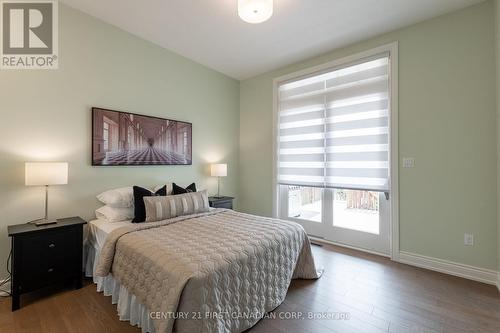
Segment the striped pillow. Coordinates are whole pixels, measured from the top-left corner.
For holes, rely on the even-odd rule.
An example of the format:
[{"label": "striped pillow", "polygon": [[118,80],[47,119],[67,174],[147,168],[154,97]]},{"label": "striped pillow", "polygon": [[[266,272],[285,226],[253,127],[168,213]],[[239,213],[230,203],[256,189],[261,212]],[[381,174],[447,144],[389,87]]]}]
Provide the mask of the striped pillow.
[{"label": "striped pillow", "polygon": [[186,193],[184,194],[164,196],[152,196],[144,197],[144,201],[146,210],[146,222],[152,222],[159,221],[185,215],[200,213],[209,211],[208,195],[206,190],[203,191]]}]

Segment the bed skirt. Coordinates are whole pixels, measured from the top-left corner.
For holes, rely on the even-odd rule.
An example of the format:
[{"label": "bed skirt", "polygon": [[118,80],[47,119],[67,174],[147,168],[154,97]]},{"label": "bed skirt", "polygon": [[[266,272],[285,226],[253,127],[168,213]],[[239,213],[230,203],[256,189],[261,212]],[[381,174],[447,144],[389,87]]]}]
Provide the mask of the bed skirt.
[{"label": "bed skirt", "polygon": [[93,274],[100,254],[99,250],[89,243],[85,244],[84,259],[84,268],[86,277],[92,277],[94,282],[97,286],[97,292],[103,292],[104,296],[111,296],[112,304],[117,304],[117,311],[120,321],[129,321],[131,325],[141,328],[142,333],[154,333],[154,328],[152,320],[149,316],[149,312],[147,308],[139,302],[134,295],[128,292],[128,290],[112,277],[112,273],[105,277],[98,277]]}]

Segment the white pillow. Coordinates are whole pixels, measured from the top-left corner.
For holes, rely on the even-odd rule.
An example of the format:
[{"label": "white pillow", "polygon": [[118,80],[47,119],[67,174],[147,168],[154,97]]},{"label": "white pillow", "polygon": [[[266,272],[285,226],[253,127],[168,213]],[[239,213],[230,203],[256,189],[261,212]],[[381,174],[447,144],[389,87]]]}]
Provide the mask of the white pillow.
[{"label": "white pillow", "polygon": [[106,191],[98,195],[97,194],[97,199],[106,205],[116,208],[128,208],[134,206],[133,187],[122,187],[124,188],[119,188],[111,190]]},{"label": "white pillow", "polygon": [[106,205],[96,210],[95,213],[97,218],[106,220],[110,222],[118,222],[122,221],[131,220],[134,218],[134,207],[122,208],[116,208]]}]

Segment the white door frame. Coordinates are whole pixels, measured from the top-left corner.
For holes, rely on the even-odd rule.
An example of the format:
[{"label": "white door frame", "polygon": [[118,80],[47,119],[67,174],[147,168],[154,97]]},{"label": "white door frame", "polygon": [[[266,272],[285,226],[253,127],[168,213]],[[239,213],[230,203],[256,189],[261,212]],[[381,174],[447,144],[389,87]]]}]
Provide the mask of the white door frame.
[{"label": "white door frame", "polygon": [[391,43],[355,54],[328,62],[323,64],[278,77],[273,80],[273,215],[276,219],[280,216],[279,211],[279,187],[277,181],[278,159],[278,144],[279,132],[277,128],[278,122],[278,87],[280,83],[293,79],[295,80],[305,76],[342,66],[362,59],[382,53],[388,52],[390,56],[390,124],[390,173],[389,178],[391,198],[390,203],[390,221],[391,259],[395,261],[399,261],[400,246],[399,219],[399,184],[398,123],[398,40]]}]

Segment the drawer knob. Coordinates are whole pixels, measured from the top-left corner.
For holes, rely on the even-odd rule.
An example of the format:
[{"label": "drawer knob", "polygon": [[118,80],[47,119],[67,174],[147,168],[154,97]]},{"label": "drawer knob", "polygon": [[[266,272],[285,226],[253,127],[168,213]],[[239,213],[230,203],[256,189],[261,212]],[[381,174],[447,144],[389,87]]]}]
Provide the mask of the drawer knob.
[{"label": "drawer knob", "polygon": [[51,273],[55,270],[53,268],[49,268],[48,271],[48,273]]},{"label": "drawer knob", "polygon": [[53,243],[51,243],[51,245],[50,243],[48,247],[51,248],[55,248],[55,244]]}]

